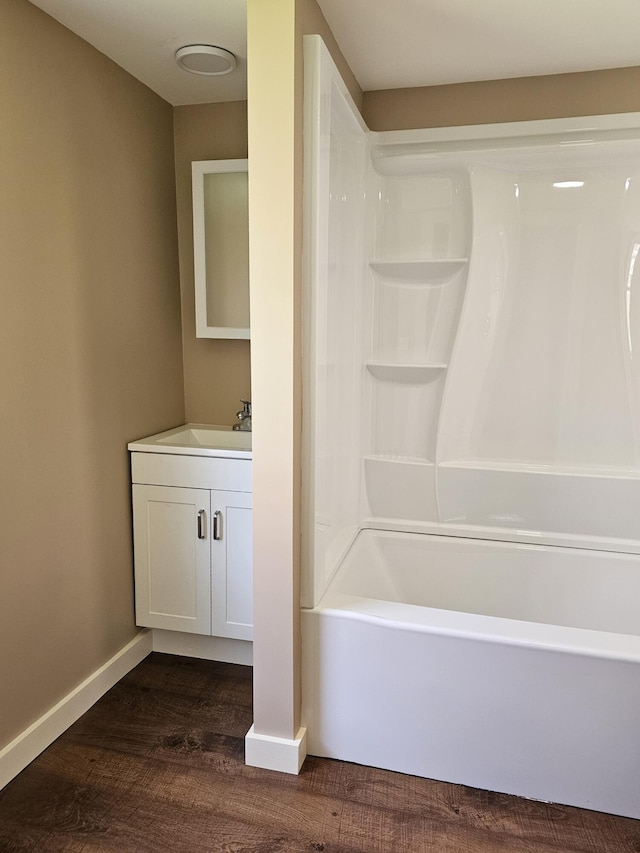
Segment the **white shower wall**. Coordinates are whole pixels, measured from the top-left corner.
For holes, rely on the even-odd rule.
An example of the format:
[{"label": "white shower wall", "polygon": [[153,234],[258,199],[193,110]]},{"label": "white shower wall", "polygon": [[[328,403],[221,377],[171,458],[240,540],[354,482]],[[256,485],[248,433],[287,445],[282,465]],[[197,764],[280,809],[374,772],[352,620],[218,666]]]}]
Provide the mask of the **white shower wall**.
[{"label": "white shower wall", "polygon": [[[594,146],[583,167],[571,148],[563,152],[566,164],[526,171],[515,164],[510,175],[483,175],[483,185],[472,176],[475,205],[484,221],[484,233],[476,234],[475,245],[481,252],[486,242],[490,251],[478,270],[475,257],[471,275],[495,278],[485,327],[479,332],[489,339],[489,360],[478,368],[477,353],[481,346],[468,321],[459,332],[469,342],[459,368],[468,379],[460,379],[457,405],[469,403],[469,384],[480,385],[466,429],[449,428],[443,439],[442,458],[484,460],[557,466],[635,469],[638,462],[638,352],[633,360],[633,344],[638,342],[636,254],[640,245],[640,144],[634,143],[636,163],[620,167],[615,164],[616,150]],[[513,204],[498,204],[498,180],[505,182]],[[621,154],[631,146],[620,143]]]},{"label": "white shower wall", "polygon": [[325,50],[319,39],[305,40],[306,96],[306,195],[316,215],[305,219],[304,356],[305,360],[304,407],[305,479],[304,483],[303,536],[304,544],[302,600],[308,607],[319,598],[337,563],[359,529],[361,514],[361,420],[358,413],[362,394],[362,335],[369,322],[363,317],[362,262],[365,230],[364,183],[368,147],[366,131],[333,64],[319,61],[318,53]]},{"label": "white shower wall", "polygon": [[316,64],[308,106],[308,153],[315,164],[308,189],[312,202],[306,254],[306,368],[305,429],[308,465],[303,604],[313,607],[358,528],[377,527],[556,543],[640,552],[640,318],[637,292],[640,267],[640,115],[628,115],[497,126],[374,134],[366,130],[321,44],[310,41],[306,52]]},{"label": "white shower wall", "polygon": [[616,130],[591,132],[590,139],[563,141],[560,127],[556,138],[547,137],[541,145],[480,152],[469,156],[474,215],[474,234],[465,308],[461,317],[441,413],[438,452],[439,522],[530,532],[531,536],[587,537],[590,547],[637,550],[640,530],[636,508],[640,492],[638,438],[640,392],[636,255],[640,246],[640,145],[638,127],[628,130],[631,138],[611,139]]}]

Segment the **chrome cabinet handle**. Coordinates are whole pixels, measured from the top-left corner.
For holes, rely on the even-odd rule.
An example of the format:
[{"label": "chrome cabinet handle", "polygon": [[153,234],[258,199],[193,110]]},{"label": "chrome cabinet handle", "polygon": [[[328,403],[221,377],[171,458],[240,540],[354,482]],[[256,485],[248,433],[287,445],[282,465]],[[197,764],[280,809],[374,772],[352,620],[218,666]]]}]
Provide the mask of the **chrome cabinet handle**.
[{"label": "chrome cabinet handle", "polygon": [[215,510],[213,517],[213,540],[222,540],[222,514],[220,510]]},{"label": "chrome cabinet handle", "polygon": [[197,534],[199,539],[206,539],[205,509],[200,509],[197,515]]}]

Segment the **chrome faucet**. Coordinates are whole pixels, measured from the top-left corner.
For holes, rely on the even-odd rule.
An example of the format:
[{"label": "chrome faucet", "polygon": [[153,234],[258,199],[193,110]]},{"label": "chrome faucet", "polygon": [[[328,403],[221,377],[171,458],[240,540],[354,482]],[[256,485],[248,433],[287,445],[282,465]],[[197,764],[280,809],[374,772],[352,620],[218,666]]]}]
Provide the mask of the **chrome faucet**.
[{"label": "chrome faucet", "polygon": [[239,423],[234,424],[232,428],[235,431],[252,431],[252,411],[251,402],[246,400],[240,400],[243,404],[243,409],[236,413]]}]

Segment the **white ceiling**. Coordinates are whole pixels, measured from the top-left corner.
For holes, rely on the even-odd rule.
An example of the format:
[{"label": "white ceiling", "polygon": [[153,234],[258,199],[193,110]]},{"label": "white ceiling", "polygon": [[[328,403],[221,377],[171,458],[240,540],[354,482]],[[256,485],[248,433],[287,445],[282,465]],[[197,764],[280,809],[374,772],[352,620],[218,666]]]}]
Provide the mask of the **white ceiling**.
[{"label": "white ceiling", "polygon": [[[427,85],[640,65],[640,0],[317,0],[363,90]],[[31,0],[36,5],[96,47],[173,105],[235,100],[246,98],[246,0]],[[238,59],[238,69],[228,76],[207,78],[182,71],[174,64],[175,49],[194,42],[211,44],[229,49]]]},{"label": "white ceiling", "polygon": [[[239,100],[246,99],[246,0],[31,0],[34,4],[83,38],[173,105]],[[221,77],[207,77],[183,71],[174,63],[177,48],[194,43],[203,43],[225,48],[233,53],[238,61],[235,72]]]},{"label": "white ceiling", "polygon": [[640,0],[318,0],[320,5],[353,72],[364,90],[440,84],[640,65]]}]

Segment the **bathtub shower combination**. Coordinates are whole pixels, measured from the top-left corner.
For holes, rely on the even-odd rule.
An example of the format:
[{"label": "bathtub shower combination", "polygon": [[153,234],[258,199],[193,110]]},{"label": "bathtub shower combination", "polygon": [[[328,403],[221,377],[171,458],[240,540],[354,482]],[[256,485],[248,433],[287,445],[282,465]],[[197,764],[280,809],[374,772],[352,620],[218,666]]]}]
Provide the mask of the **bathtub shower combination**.
[{"label": "bathtub shower combination", "polygon": [[375,134],[365,128],[319,38],[310,36],[305,45],[307,193],[305,340],[305,507],[303,586],[303,713],[311,753],[469,785],[640,818],[640,115]]}]

